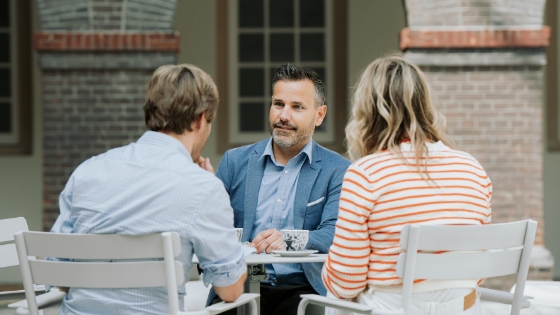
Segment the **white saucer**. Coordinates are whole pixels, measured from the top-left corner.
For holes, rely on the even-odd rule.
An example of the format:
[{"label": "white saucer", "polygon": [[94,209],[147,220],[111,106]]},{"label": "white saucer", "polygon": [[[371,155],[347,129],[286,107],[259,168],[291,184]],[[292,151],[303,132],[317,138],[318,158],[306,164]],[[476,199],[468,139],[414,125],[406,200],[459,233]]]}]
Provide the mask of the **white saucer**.
[{"label": "white saucer", "polygon": [[276,250],[271,253],[278,254],[283,257],[305,257],[318,252],[318,250],[313,250],[295,251],[288,251]]}]

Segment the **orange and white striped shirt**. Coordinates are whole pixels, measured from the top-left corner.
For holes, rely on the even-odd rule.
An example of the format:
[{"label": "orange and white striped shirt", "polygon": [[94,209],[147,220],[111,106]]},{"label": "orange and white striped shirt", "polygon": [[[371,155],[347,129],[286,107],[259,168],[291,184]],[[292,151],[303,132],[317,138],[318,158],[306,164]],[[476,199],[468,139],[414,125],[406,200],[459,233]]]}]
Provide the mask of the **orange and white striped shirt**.
[{"label": "orange and white striped shirt", "polygon": [[[477,225],[490,223],[492,187],[489,177],[477,160],[467,153],[451,149],[440,142],[426,144],[429,153],[427,159],[427,171],[431,180],[427,180],[421,176],[417,169],[411,143],[401,143],[400,148],[410,165],[406,165],[396,154],[386,151],[364,157],[352,164],[346,172],[342,187],[339,206],[339,214],[333,242],[323,269],[322,278],[328,290],[339,298],[354,298],[368,286],[376,290],[400,292],[403,282],[396,274],[397,257],[402,252],[399,245],[401,228],[406,224]],[[420,292],[457,287],[476,286],[478,280],[472,279],[466,282],[454,281],[441,282],[426,280],[414,285],[423,289],[413,291]]]}]

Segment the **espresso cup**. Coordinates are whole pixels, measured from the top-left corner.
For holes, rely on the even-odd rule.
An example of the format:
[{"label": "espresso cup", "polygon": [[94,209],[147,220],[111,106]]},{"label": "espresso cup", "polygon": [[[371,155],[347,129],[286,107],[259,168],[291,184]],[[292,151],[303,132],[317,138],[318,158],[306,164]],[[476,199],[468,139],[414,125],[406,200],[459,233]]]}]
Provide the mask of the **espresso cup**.
[{"label": "espresso cup", "polygon": [[235,228],[237,234],[237,238],[238,242],[241,242],[242,240],[243,232],[243,228]]},{"label": "espresso cup", "polygon": [[309,238],[309,230],[281,230],[283,243],[286,251],[304,251]]}]

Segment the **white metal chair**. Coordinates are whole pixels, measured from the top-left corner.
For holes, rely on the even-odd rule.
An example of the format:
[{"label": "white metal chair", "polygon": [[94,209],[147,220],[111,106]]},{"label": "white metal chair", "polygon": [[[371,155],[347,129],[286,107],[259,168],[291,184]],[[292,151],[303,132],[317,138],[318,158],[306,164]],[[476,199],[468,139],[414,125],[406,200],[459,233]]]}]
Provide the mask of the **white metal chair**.
[{"label": "white metal chair", "polygon": [[[29,231],[26,220],[22,217],[0,220],[0,268],[15,266],[18,266],[19,264],[16,248],[14,242],[14,233],[18,231]],[[0,292],[0,301],[20,299],[25,299],[25,290],[17,290],[15,291],[8,291]],[[45,291],[44,286],[37,286],[34,288],[37,293],[41,293]]]},{"label": "white metal chair", "polygon": [[[69,234],[34,232],[16,232],[15,238],[29,311],[33,315],[38,315],[38,309],[33,288],[34,283],[64,287],[97,288],[126,288],[167,287],[169,310],[171,315],[207,315],[218,314],[241,305],[249,303],[253,315],[257,315],[256,299],[259,294],[243,294],[234,302],[216,304],[196,312],[180,312],[177,287],[185,281],[182,263],[175,260],[181,251],[179,235],[173,232],[134,236],[117,235]],[[154,260],[127,262],[76,262],[36,260],[29,256],[35,256],[90,260],[113,260],[163,258],[163,260]]]},{"label": "white metal chair", "polygon": [[[398,256],[397,269],[397,275],[403,279],[402,300],[402,309],[397,311],[390,311],[372,308],[366,305],[314,295],[301,295],[302,299],[298,309],[298,315],[303,315],[308,304],[314,304],[362,314],[406,314],[411,301],[413,283],[414,279],[473,279],[503,276],[517,273],[517,284],[514,293],[505,292],[483,288],[477,288],[482,300],[512,305],[510,315],[519,315],[521,308],[526,308],[530,306],[529,297],[523,295],[525,283],[527,277],[531,253],[538,222],[531,220],[500,224],[494,224],[478,226],[408,225],[404,227],[401,233],[400,244],[404,252]],[[456,253],[435,254],[423,252],[417,251],[460,251]]]}]

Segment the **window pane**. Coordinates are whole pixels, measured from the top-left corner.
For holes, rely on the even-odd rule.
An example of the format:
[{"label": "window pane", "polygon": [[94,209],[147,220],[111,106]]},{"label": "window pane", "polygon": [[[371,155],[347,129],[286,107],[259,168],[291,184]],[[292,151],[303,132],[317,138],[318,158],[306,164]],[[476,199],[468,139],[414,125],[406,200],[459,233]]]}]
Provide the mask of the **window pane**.
[{"label": "window pane", "polygon": [[239,108],[239,125],[240,131],[255,131],[260,132],[264,131],[264,103],[240,103]]},{"label": "window pane", "polygon": [[240,28],[249,27],[264,27],[264,4],[262,0],[239,0],[239,10],[238,19]]},{"label": "window pane", "polygon": [[10,35],[5,33],[1,34],[0,35],[0,62],[9,62],[10,60]]},{"label": "window pane", "polygon": [[270,34],[270,60],[274,62],[294,62],[294,34]]},{"label": "window pane", "polygon": [[300,0],[300,27],[324,27],[325,23],[325,11],[324,0]]},{"label": "window pane", "polygon": [[293,0],[270,0],[270,27],[294,27],[294,4]]},{"label": "window pane", "polygon": [[248,96],[264,96],[264,69],[239,69],[239,83],[240,88],[239,93],[241,97]]},{"label": "window pane", "polygon": [[9,15],[10,10],[9,7],[9,0],[0,0],[0,27],[8,27],[10,26]]},{"label": "window pane", "polygon": [[301,61],[324,61],[325,57],[324,50],[325,50],[324,37],[324,33],[317,33],[313,34],[300,34]]},{"label": "window pane", "polygon": [[264,61],[264,38],[262,34],[239,34],[239,61],[244,62],[255,62]]},{"label": "window pane", "polygon": [[12,131],[11,120],[11,107],[9,103],[0,103],[0,133],[8,133]]},{"label": "window pane", "polygon": [[0,97],[10,97],[11,95],[10,69],[0,69]]}]

